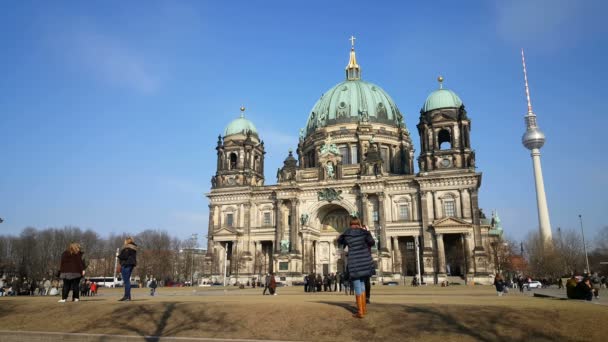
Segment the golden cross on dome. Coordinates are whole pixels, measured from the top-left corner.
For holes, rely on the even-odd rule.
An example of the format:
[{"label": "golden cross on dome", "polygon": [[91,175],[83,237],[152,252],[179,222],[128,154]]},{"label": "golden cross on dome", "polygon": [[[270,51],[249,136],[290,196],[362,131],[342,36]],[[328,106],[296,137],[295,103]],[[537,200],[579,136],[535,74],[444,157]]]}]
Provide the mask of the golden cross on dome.
[{"label": "golden cross on dome", "polygon": [[351,35],[352,36],[348,39],[351,41],[351,46],[354,50],[354,43],[356,39],[355,37]]}]

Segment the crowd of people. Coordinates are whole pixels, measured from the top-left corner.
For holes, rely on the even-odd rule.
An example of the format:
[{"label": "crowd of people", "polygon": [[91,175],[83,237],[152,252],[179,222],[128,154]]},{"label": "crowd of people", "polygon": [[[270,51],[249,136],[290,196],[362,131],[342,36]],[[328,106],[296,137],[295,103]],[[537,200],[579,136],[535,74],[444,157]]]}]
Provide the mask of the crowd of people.
[{"label": "crowd of people", "polygon": [[600,277],[597,272],[593,272],[590,274],[585,274],[583,277],[574,275],[566,281],[565,287],[568,299],[577,299],[591,301],[594,299],[599,299],[599,292],[602,287],[607,288],[607,280],[606,276]]},{"label": "crowd of people", "polygon": [[[566,281],[565,286],[562,277],[557,280],[545,279],[539,280],[540,288],[548,288],[557,285],[558,289],[566,288],[566,294],[568,299],[575,299],[591,301],[594,299],[599,299],[600,288],[608,288],[608,277],[604,276],[600,276],[596,271],[589,274],[585,274],[582,276],[573,275]],[[494,285],[498,295],[501,296],[509,291],[508,288],[518,288],[520,292],[524,292],[524,289],[531,289],[530,283],[533,281],[529,278],[525,278],[522,276],[516,277],[511,280],[505,280],[501,274],[496,274],[494,281]]]}]

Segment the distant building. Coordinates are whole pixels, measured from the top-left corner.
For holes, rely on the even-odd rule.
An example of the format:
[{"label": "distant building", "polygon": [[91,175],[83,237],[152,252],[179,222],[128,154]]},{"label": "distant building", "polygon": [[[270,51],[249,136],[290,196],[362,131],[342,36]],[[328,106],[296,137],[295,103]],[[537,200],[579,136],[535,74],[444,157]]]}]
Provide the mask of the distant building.
[{"label": "distant building", "polygon": [[443,87],[443,78],[439,77],[439,88],[430,94],[422,106],[417,126],[421,144],[417,159],[420,172],[414,173],[415,151],[404,117],[390,96],[379,86],[362,80],[353,46],[346,70],[346,78],[323,94],[313,107],[300,134],[295,157],[290,149],[282,167],[277,170],[277,185],[264,185],[265,147],[262,135],[244,114],[245,108],[241,108],[241,116],[230,122],[217,142],[217,171],[211,180],[212,188],[207,195],[209,202],[208,262],[215,278],[223,278],[224,270],[233,282],[239,277],[240,281],[268,272],[275,272],[286,280],[302,280],[303,274],[343,272],[346,263],[345,256],[335,239],[349,224],[350,216],[358,216],[377,239],[379,249],[373,250],[378,276],[388,281],[416,275],[418,266],[425,282],[439,282],[450,276],[461,276],[477,282],[488,282],[494,271],[488,252],[491,240],[496,238],[497,232],[491,232],[491,223],[479,209],[478,196],[482,174],[476,171],[470,119],[463,103],[456,93]]}]

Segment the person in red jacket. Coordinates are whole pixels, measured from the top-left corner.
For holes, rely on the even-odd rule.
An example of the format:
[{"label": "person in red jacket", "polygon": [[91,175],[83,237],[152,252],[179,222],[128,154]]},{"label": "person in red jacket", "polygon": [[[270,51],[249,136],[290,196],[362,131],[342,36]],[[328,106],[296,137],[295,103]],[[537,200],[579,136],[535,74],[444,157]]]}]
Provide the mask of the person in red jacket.
[{"label": "person in red jacket", "polygon": [[95,296],[97,293],[97,284],[94,282],[92,282],[90,288],[90,290],[91,296]]},{"label": "person in red jacket", "polygon": [[83,259],[83,253],[78,243],[72,242],[64,252],[62,253],[60,267],[60,277],[63,281],[62,299],[58,301],[64,303],[69,295],[69,291],[72,290],[72,297],[73,301],[78,302],[79,300],[79,286],[80,280],[85,274],[85,263]]}]

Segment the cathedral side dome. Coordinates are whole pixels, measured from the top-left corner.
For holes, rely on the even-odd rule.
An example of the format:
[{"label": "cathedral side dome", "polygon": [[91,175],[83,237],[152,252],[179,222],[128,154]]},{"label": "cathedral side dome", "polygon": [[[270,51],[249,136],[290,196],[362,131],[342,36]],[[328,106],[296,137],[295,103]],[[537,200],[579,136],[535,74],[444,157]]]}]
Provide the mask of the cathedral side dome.
[{"label": "cathedral side dome", "polygon": [[427,98],[422,109],[422,112],[427,112],[435,109],[446,108],[460,108],[463,103],[459,96],[453,91],[442,87],[443,77],[440,76],[438,79],[441,88],[431,93]]},{"label": "cathedral side dome", "polygon": [[241,109],[241,116],[238,118],[230,122],[225,129],[224,136],[234,135],[237,134],[241,134],[245,135],[248,133],[255,135],[259,135],[255,126],[251,121],[244,117],[243,113],[245,108],[243,106]]}]

